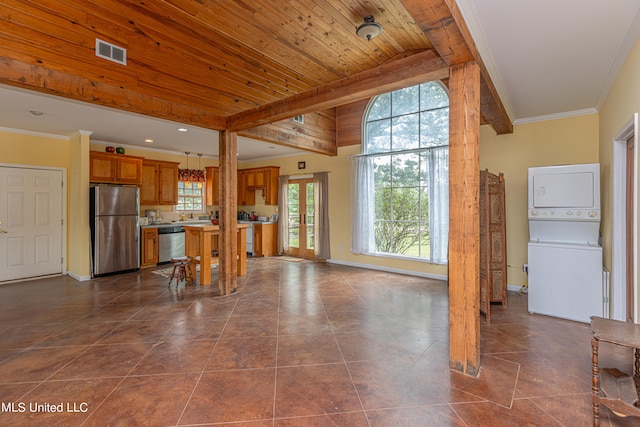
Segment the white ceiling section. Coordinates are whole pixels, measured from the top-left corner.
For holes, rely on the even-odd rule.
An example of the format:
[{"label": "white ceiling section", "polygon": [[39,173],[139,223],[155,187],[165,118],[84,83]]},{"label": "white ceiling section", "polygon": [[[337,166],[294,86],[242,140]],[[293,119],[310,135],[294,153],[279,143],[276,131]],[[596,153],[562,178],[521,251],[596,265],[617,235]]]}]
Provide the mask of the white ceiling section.
[{"label": "white ceiling section", "polygon": [[[493,81],[514,124],[595,112],[601,107],[624,61],[640,34],[640,0],[456,0]],[[201,153],[206,156],[218,156],[218,132],[190,126],[187,133],[176,132],[180,124],[0,85],[0,127],[67,136],[81,129],[93,132],[91,140],[177,152]],[[239,137],[238,144],[239,160],[244,161],[295,154],[302,151]],[[31,110],[44,112],[43,116],[33,116]],[[154,139],[153,144],[144,143],[147,138]]]},{"label": "white ceiling section", "polygon": [[[57,135],[68,137],[80,130],[92,131],[91,140],[111,143],[111,145],[138,146],[148,149],[184,152],[189,151],[194,158],[198,152],[209,157],[218,157],[218,132],[193,126],[187,126],[177,123],[53,96],[20,89],[0,84],[0,127]],[[238,137],[238,161],[245,161],[290,155],[302,151],[280,146]],[[34,116],[30,111],[40,111],[44,115]],[[187,132],[176,131],[181,127],[188,128]],[[154,143],[144,143],[145,139],[152,139]]]},{"label": "white ceiling section", "polygon": [[640,34],[640,0],[456,0],[513,124],[595,112],[601,107],[623,63]]}]

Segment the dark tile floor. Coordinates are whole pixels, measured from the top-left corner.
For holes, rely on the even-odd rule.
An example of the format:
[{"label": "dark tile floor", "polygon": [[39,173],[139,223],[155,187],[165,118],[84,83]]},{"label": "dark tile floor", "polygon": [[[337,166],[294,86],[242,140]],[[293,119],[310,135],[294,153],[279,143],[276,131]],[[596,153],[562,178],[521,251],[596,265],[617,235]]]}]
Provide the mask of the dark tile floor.
[{"label": "dark tile floor", "polygon": [[[167,287],[167,279],[148,270],[79,283],[67,276],[0,285],[0,426],[127,426],[228,425],[239,426],[585,426],[592,425],[590,331],[588,325],[528,314],[526,296],[510,295],[508,307],[492,306],[492,325],[481,324],[482,367],[478,379],[448,370],[448,303],[446,284],[435,280],[306,261],[298,263],[272,259],[249,259],[247,276],[239,279],[239,291],[231,296],[218,296],[215,287]],[[630,371],[631,354],[602,344],[600,355],[604,365]],[[619,418],[602,408],[602,426],[637,426],[639,419]]]}]

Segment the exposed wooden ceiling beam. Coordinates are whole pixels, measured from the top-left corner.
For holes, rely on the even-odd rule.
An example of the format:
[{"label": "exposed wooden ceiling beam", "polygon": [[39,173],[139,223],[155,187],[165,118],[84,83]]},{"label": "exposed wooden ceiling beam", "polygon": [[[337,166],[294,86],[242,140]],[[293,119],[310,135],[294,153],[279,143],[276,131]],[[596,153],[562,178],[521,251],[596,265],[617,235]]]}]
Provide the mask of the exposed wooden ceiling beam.
[{"label": "exposed wooden ceiling beam", "polygon": [[255,139],[267,142],[274,144],[297,148],[310,152],[332,156],[337,156],[336,133],[336,109],[334,108],[304,115],[303,124],[290,119],[280,121],[270,124],[256,127],[240,131],[238,135]]},{"label": "exposed wooden ceiling beam", "polygon": [[238,131],[263,125],[298,115],[334,107],[420,83],[432,80],[447,78],[449,74],[449,66],[432,51],[428,50],[421,53],[412,55],[313,89],[229,117],[227,121],[227,130]]},{"label": "exposed wooden ceiling beam", "polygon": [[513,133],[513,126],[495,87],[478,51],[455,0],[401,0],[404,5],[431,42],[440,55],[448,65],[456,65],[475,60],[480,69],[481,77],[481,112],[484,117],[498,134]]},{"label": "exposed wooden ceiling beam", "polygon": [[278,145],[296,148],[310,152],[332,156],[337,156],[337,148],[335,140],[331,141],[324,140],[305,135],[287,133],[270,125],[265,125],[240,131],[238,135]]},{"label": "exposed wooden ceiling beam", "polygon": [[177,122],[215,130],[224,130],[226,122],[224,118],[191,104],[181,103],[171,101],[121,87],[60,71],[49,69],[17,60],[0,56],[0,83],[76,100]]}]

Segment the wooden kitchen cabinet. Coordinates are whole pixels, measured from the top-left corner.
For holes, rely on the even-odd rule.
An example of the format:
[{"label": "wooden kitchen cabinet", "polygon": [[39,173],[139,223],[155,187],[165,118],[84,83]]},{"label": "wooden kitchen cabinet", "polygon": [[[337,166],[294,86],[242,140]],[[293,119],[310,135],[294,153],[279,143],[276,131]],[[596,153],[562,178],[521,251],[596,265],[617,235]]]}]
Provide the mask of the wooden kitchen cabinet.
[{"label": "wooden kitchen cabinet", "polygon": [[264,185],[263,196],[265,200],[265,205],[278,205],[279,175],[279,167],[267,167],[264,171]]},{"label": "wooden kitchen cabinet", "polygon": [[246,188],[250,190],[261,189],[265,187],[265,169],[249,169],[243,171],[245,175],[245,180]]},{"label": "wooden kitchen cabinet", "polygon": [[158,202],[162,205],[177,205],[178,201],[178,169],[179,163],[171,162],[159,162],[158,170],[159,168],[159,197]]},{"label": "wooden kitchen cabinet", "polygon": [[141,249],[141,268],[149,267],[154,266],[158,263],[159,259],[158,246],[158,229],[154,227],[154,228],[142,228]]},{"label": "wooden kitchen cabinet", "polygon": [[255,190],[262,190],[262,196],[266,205],[278,205],[278,189],[279,167],[270,166],[268,167],[238,170],[238,205],[255,205]]},{"label": "wooden kitchen cabinet", "polygon": [[176,205],[178,202],[178,169],[179,163],[144,159],[142,163],[142,176],[140,196],[141,200],[141,205]]},{"label": "wooden kitchen cabinet", "polygon": [[253,169],[250,169],[246,170],[242,170],[245,187],[248,189],[254,189],[255,187],[255,179],[256,171]]},{"label": "wooden kitchen cabinet", "polygon": [[143,157],[106,153],[94,151],[90,151],[90,182],[99,183],[105,183],[128,184],[140,185],[142,180],[142,167]]},{"label": "wooden kitchen cabinet", "polygon": [[215,205],[219,205],[219,167],[206,166],[205,197],[205,204],[208,206]]},{"label": "wooden kitchen cabinet", "polygon": [[255,256],[273,256],[277,255],[277,223],[271,223],[267,224],[261,223],[256,223],[254,226],[254,252]]},{"label": "wooden kitchen cabinet", "polygon": [[248,187],[247,182],[251,173],[246,170],[238,170],[237,187],[237,191],[238,205],[255,205],[255,190]]}]

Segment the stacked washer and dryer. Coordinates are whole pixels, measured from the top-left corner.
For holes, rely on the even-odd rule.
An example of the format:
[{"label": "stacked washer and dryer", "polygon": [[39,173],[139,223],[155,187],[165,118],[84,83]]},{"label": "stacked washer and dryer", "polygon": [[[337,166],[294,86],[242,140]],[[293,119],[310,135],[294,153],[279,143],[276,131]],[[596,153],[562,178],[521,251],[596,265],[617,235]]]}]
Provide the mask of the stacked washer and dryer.
[{"label": "stacked washer and dryer", "polygon": [[607,276],[603,269],[602,247],[599,243],[600,214],[600,171],[599,163],[528,168],[528,214],[530,239],[528,245],[528,312],[588,323],[591,316],[609,317],[609,293]]}]

